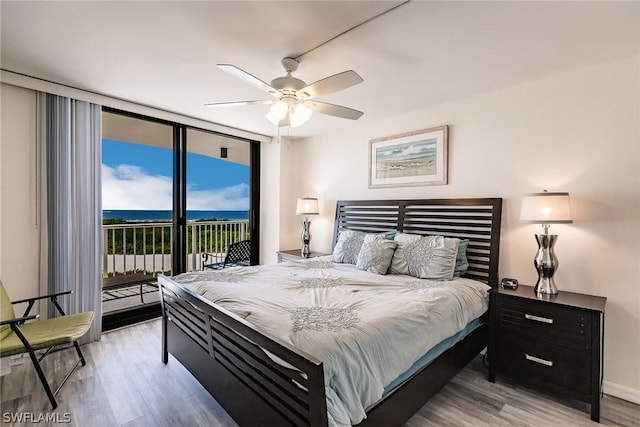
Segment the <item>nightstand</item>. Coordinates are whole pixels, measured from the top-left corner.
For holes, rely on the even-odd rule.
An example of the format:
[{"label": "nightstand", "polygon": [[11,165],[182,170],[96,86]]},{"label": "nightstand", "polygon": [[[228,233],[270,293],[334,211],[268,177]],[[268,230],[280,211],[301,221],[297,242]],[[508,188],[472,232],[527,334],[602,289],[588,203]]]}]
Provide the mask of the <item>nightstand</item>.
[{"label": "nightstand", "polygon": [[537,296],[532,287],[520,285],[516,290],[495,288],[490,291],[490,327],[488,353],[489,361],[489,381],[494,382],[498,372],[558,394],[564,397],[591,403],[591,419],[599,423],[603,372],[603,342],[605,298],[601,297],[561,291],[556,295]]},{"label": "nightstand", "polygon": [[[278,263],[289,261],[295,261],[303,259],[301,252],[302,252],[302,249],[293,249],[295,250],[277,251],[278,259]],[[308,258],[311,258],[321,256],[329,255],[329,254],[317,252],[311,252]]]}]

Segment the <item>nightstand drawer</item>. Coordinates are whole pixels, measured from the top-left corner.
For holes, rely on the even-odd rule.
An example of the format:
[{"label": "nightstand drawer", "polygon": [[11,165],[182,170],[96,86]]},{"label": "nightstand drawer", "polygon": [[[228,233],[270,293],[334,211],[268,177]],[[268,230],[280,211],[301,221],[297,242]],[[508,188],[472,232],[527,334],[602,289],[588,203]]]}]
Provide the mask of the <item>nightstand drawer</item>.
[{"label": "nightstand drawer", "polygon": [[590,349],[591,343],[591,319],[587,312],[581,310],[555,306],[542,303],[532,303],[509,298],[501,298],[497,303],[497,328],[506,333],[511,332],[530,337],[536,340],[551,341],[556,345],[572,349],[586,351]]},{"label": "nightstand drawer", "polygon": [[553,343],[531,339],[525,335],[517,335],[509,333],[501,333],[497,339],[497,346],[501,350],[497,355],[497,362],[505,373],[518,377],[528,377],[565,387],[585,394],[589,393],[591,381],[591,362],[589,353],[559,347]]}]

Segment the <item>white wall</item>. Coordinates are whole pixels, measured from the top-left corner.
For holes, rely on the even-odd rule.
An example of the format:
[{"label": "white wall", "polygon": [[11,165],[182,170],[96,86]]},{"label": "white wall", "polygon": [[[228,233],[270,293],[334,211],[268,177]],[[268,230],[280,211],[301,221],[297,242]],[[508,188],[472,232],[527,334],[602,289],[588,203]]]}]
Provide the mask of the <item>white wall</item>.
[{"label": "white wall", "polygon": [[39,295],[39,233],[37,224],[36,183],[36,92],[10,85],[0,84],[1,123],[0,127],[0,277],[11,299],[15,300]]},{"label": "white wall", "polygon": [[[281,221],[281,242],[296,239],[299,229],[293,210],[296,196],[305,195],[318,196],[321,202],[321,216],[312,219],[312,250],[330,251],[335,201],[341,199],[429,198],[450,197],[503,197],[504,204],[499,275],[515,277],[524,283],[534,283],[537,276],[533,266],[533,257],[537,249],[533,234],[540,230],[540,226],[519,224],[519,203],[523,194],[543,190],[570,192],[574,219],[573,224],[552,226],[552,233],[560,235],[555,249],[561,265],[554,278],[561,290],[607,296],[605,335],[605,389],[609,392],[640,402],[640,252],[640,72],[638,55],[627,59],[604,64],[381,120],[359,123],[348,132],[292,142],[289,149],[288,181],[293,184],[289,192],[280,189]],[[442,186],[378,189],[368,189],[368,140],[444,124],[449,125],[449,185]]]},{"label": "white wall", "polygon": [[[286,137],[272,139],[274,141],[261,143],[261,233],[260,264],[275,264],[277,260],[276,252],[281,249],[285,250],[301,248],[300,237],[287,232],[289,230],[295,230],[297,226],[301,234],[301,227],[300,218],[295,217],[295,198],[303,196],[296,193],[297,182],[301,179],[293,176],[292,171],[295,161],[292,157],[291,143]],[[289,203],[289,199],[293,193],[294,197],[293,203]]]},{"label": "white wall", "polygon": [[280,179],[281,175],[280,171],[281,145],[275,142],[263,142],[261,145],[261,156],[260,160],[261,164],[261,194],[260,209],[261,221],[260,226],[261,230],[260,239],[261,244],[260,251],[260,264],[272,264],[276,263],[276,251],[279,245],[280,225],[280,205],[278,201],[280,197]]}]

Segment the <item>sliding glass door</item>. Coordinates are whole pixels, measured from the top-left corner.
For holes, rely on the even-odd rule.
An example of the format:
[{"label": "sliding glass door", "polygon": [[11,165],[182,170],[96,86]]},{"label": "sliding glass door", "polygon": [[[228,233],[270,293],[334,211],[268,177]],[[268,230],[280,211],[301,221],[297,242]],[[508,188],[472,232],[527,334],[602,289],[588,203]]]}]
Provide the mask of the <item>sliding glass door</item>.
[{"label": "sliding glass door", "polygon": [[195,129],[187,129],[186,177],[187,235],[187,251],[186,270],[198,270],[204,265],[223,261],[230,244],[251,238],[249,218],[251,189],[250,162],[251,146],[249,142]]},{"label": "sliding glass door", "polygon": [[257,263],[259,243],[259,163],[259,143],[156,119],[105,108],[103,112],[103,312],[136,310],[157,302],[157,292],[154,287],[156,274],[172,275],[202,269],[204,264],[223,260],[229,245],[240,240],[251,240],[253,263]]},{"label": "sliding glass door", "polygon": [[154,285],[156,274],[171,274],[172,270],[173,169],[173,126],[132,116],[103,111],[102,169],[103,219],[103,237],[102,272],[103,282],[102,297],[103,331],[158,315],[158,291]]}]

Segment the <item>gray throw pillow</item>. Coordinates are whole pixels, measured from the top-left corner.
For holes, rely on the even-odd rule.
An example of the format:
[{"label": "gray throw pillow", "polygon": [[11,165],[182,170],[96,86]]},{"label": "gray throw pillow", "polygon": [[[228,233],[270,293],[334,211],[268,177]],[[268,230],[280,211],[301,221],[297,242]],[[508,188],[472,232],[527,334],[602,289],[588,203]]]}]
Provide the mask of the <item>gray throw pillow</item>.
[{"label": "gray throw pillow", "polygon": [[393,240],[386,239],[384,234],[367,234],[364,239],[362,246],[357,259],[356,268],[373,273],[382,275],[386,274],[391,262],[397,243]]},{"label": "gray throw pillow", "polygon": [[360,231],[348,230],[342,230],[339,235],[338,240],[333,251],[333,262],[339,263],[357,264],[358,255],[362,246],[366,233]]},{"label": "gray throw pillow", "polygon": [[405,274],[420,278],[439,280],[452,280],[458,251],[459,239],[440,236],[427,236],[399,233],[393,238],[398,244],[391,263],[391,274]]}]

